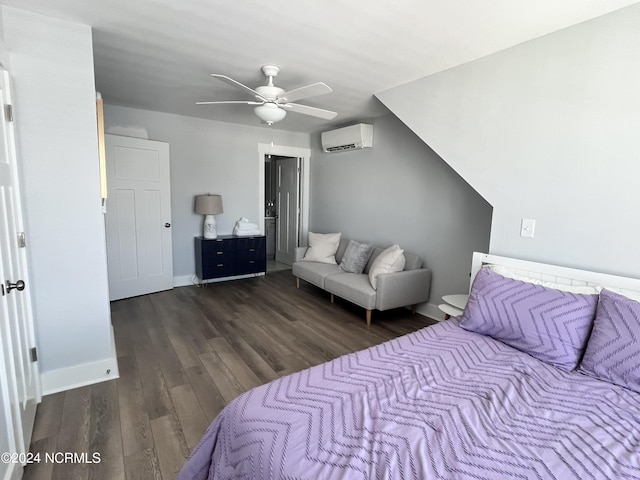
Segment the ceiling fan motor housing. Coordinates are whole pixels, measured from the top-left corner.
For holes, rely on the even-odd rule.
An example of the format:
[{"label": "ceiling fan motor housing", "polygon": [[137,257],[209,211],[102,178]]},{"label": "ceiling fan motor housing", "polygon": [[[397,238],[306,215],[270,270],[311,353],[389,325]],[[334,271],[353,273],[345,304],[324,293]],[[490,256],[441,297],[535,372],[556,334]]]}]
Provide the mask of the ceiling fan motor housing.
[{"label": "ceiling fan motor housing", "polygon": [[[278,96],[285,92],[285,90],[281,88],[267,85],[268,86],[260,86],[255,88],[255,91],[259,93],[263,97],[267,99],[275,102]],[[256,98],[260,100],[257,96]]]}]

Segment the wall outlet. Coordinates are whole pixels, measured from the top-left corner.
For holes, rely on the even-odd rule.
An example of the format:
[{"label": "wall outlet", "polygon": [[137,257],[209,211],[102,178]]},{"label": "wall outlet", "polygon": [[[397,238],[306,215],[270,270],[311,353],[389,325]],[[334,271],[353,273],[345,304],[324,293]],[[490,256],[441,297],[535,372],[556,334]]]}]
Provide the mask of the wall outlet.
[{"label": "wall outlet", "polygon": [[521,237],[532,238],[534,237],[535,223],[535,219],[527,219],[523,218],[521,222],[521,228],[520,235]]}]

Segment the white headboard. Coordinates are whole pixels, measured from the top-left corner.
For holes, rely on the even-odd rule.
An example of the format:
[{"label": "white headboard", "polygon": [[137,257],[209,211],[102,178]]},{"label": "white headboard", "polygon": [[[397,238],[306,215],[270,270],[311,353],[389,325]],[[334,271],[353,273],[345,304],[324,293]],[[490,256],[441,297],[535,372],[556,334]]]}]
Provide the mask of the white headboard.
[{"label": "white headboard", "polygon": [[544,281],[567,285],[586,286],[599,286],[624,295],[630,296],[636,300],[640,300],[640,279],[625,277],[566,267],[523,260],[477,252],[473,253],[470,287],[476,275],[483,265],[491,264],[504,266],[516,274],[527,277]]}]

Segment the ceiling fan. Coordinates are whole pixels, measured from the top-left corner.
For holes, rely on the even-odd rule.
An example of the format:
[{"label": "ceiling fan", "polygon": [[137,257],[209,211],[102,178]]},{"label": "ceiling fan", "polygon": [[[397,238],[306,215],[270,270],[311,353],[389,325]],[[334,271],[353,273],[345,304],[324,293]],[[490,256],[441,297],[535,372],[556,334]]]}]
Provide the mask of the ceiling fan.
[{"label": "ceiling fan", "polygon": [[273,80],[280,71],[279,67],[272,65],[264,65],[261,69],[267,79],[267,85],[257,87],[253,89],[227,76],[219,74],[211,74],[212,77],[217,78],[241,90],[255,98],[254,100],[209,101],[197,102],[198,105],[223,104],[239,104],[256,105],[254,112],[261,120],[270,125],[283,119],[288,111],[312,116],[328,120],[335,118],[337,114],[336,112],[291,102],[332,92],[332,88],[321,82],[315,83],[288,91],[274,85]]}]

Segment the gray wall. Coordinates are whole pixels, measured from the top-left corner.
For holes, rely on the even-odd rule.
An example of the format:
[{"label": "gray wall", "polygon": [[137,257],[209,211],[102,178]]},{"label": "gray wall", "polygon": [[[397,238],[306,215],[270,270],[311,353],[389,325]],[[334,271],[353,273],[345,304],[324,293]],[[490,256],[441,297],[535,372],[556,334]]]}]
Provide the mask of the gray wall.
[{"label": "gray wall", "polygon": [[[490,202],[494,207],[490,249],[494,253],[640,277],[640,223],[634,213],[640,202],[640,190],[638,186],[640,137],[640,8],[638,4],[464,65],[378,94],[383,102]],[[534,239],[519,237],[521,218],[537,219]]]},{"label": "gray wall", "polygon": [[100,199],[91,29],[87,27],[2,6],[6,49],[10,52],[10,70],[13,76],[18,154],[21,167],[28,252],[31,270],[31,293],[33,298],[40,367],[45,393],[113,377],[105,374],[108,367],[113,374],[117,371],[111,333],[104,230]]},{"label": "gray wall", "polygon": [[105,127],[107,131],[127,133],[131,136],[140,136],[139,132],[147,132],[149,139],[170,143],[172,228],[174,276],[178,284],[188,283],[190,278],[195,274],[194,237],[202,234],[202,216],[193,212],[194,195],[208,192],[222,195],[224,213],[216,216],[218,234],[231,234],[236,221],[243,216],[255,223],[265,214],[260,209],[259,187],[260,169],[264,169],[264,159],[260,160],[258,153],[258,143],[309,148],[310,136],[306,134],[277,130],[271,127],[254,127],[206,120],[110,105],[105,105]]},{"label": "gray wall", "polygon": [[340,153],[325,154],[320,150],[319,135],[314,137],[311,165],[311,195],[310,230],[316,232],[341,232],[346,237],[364,241],[372,241],[382,246],[398,243],[405,250],[418,254],[433,272],[430,303],[439,304],[441,295],[466,292],[468,288],[471,255],[474,250],[488,251],[491,219],[491,207],[427,146],[391,114],[368,122],[374,124],[374,148]]}]

